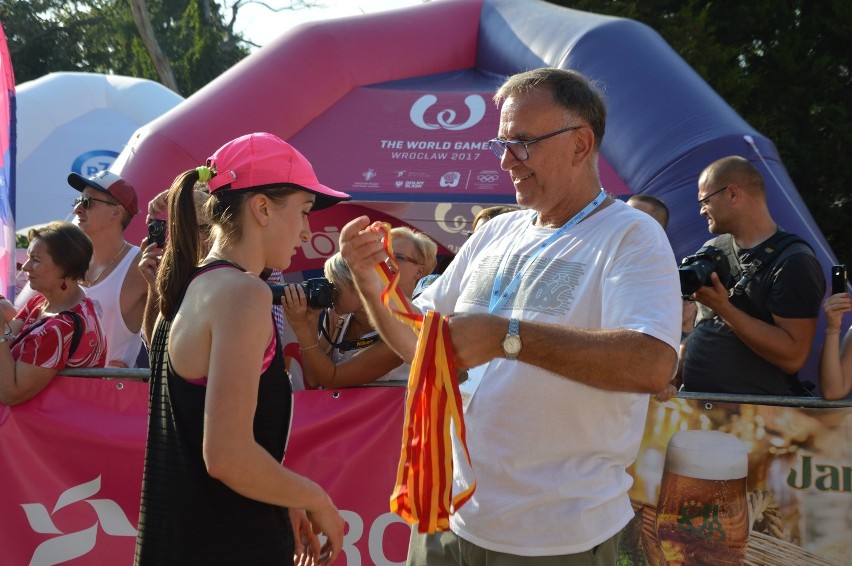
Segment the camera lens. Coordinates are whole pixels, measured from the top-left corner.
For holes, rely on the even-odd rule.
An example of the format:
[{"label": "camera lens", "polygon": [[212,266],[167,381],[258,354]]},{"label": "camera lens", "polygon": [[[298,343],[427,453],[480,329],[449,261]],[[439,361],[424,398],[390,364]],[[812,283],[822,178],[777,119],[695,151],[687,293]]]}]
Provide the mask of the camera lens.
[{"label": "camera lens", "polygon": [[327,279],[322,277],[305,280],[302,284],[307,298],[308,304],[311,308],[328,308],[332,306],[333,302],[333,286]]},{"label": "camera lens", "polygon": [[703,285],[711,286],[711,274],[715,272],[723,286],[730,289],[730,266],[725,254],[721,249],[708,245],[700,249],[693,255],[683,259],[678,270],[681,286],[681,293],[685,297],[694,293]]},{"label": "camera lens", "polygon": [[701,261],[682,267],[678,271],[679,275],[682,295],[691,295],[697,291],[705,282],[709,280],[709,276],[712,271],[712,265],[708,269],[707,262]]}]

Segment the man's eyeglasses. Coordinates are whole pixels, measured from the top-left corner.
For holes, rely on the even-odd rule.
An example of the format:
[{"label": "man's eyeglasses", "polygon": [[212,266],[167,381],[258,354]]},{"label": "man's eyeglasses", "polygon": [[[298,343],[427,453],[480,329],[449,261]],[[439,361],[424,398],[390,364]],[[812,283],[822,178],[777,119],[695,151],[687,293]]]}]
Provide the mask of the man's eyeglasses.
[{"label": "man's eyeglasses", "polygon": [[81,205],[83,209],[88,210],[90,207],[92,202],[99,202],[114,206],[119,206],[119,203],[115,203],[108,201],[87,196],[83,197],[77,197],[74,201],[73,206],[76,207],[79,205]]},{"label": "man's eyeglasses", "polygon": [[397,264],[404,263],[409,263],[420,266],[422,263],[412,258],[401,253],[394,253],[393,255],[395,260]]},{"label": "man's eyeglasses", "polygon": [[702,209],[706,204],[706,201],[712,197],[713,196],[727,189],[730,185],[726,185],[708,195],[698,200],[699,205]]},{"label": "man's eyeglasses", "polygon": [[528,147],[533,144],[560,134],[582,128],[584,126],[574,126],[561,129],[557,131],[529,140],[524,141],[516,140],[503,140],[496,138],[488,141],[489,146],[498,159],[502,159],[506,149],[519,161],[526,161],[529,157]]}]

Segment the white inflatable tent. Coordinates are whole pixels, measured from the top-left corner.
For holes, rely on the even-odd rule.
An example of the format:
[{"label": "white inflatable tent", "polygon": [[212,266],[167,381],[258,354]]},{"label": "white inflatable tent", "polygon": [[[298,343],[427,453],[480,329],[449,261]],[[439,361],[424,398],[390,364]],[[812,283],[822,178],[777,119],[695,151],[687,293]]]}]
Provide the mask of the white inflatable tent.
[{"label": "white inflatable tent", "polygon": [[184,98],[154,81],[122,76],[76,73],[52,73],[38,79],[20,84],[16,89],[17,111],[17,166],[14,216],[18,232],[30,226],[70,217],[75,193],[65,181],[71,171],[87,176],[110,167],[135,131],[180,103]]}]

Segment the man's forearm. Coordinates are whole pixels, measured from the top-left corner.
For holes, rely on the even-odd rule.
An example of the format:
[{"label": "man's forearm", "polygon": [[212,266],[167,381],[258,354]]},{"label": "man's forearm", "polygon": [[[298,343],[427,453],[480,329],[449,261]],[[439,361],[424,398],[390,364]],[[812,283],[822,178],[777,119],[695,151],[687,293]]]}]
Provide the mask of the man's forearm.
[{"label": "man's forearm", "polygon": [[816,319],[784,319],[791,327],[785,328],[776,324],[771,324],[755,318],[732,305],[723,313],[717,312],[742,342],[758,356],[790,375],[799,371],[806,360],[816,328]]},{"label": "man's forearm", "polygon": [[387,234],[384,225],[375,222],[371,224],[366,215],[348,222],[341,231],[340,241],[341,253],[350,269],[356,287],[367,310],[374,328],[379,332],[386,344],[407,363],[413,360],[416,347],[416,335],[404,322],[398,321],[381,302],[382,282],[374,266],[388,258],[381,239]]},{"label": "man's forearm", "polygon": [[[623,329],[604,330],[580,328],[520,319],[519,335],[522,345],[517,361],[602,390],[656,394],[665,388],[674,373],[677,357],[675,349],[657,338],[635,331]],[[507,332],[508,319],[484,313],[455,314],[448,321],[457,367],[466,368],[475,367],[506,356],[501,343]]]},{"label": "man's forearm", "polygon": [[668,384],[674,374],[677,361],[677,353],[671,346],[651,336],[631,330],[591,330],[521,322],[521,335],[523,346],[519,359],[557,374],[599,389],[656,394]]}]

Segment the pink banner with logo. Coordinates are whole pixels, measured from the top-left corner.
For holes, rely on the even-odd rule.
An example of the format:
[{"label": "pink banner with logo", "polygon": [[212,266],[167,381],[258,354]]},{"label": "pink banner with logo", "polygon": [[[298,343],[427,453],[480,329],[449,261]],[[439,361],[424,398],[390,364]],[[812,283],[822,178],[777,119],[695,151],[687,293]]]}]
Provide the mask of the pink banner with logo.
[{"label": "pink banner with logo", "polygon": [[[675,399],[663,405],[652,401],[640,452],[630,471],[635,481],[629,495],[638,514],[623,534],[619,560],[620,564],[718,563],[721,551],[711,553],[711,562],[701,562],[697,549],[720,544],[741,564],[846,565],[852,546],[852,407],[813,409]],[[0,564],[7,565],[119,565],[132,563],[139,504],[147,412],[147,384],[102,379],[58,378],[41,394],[26,404],[10,408],[0,406]],[[400,448],[405,389],[398,387],[374,387],[334,391],[297,392],[292,435],[284,465],[319,482],[331,495],[347,522],[343,556],[337,564],[391,565],[405,562],[410,527],[388,509]],[[679,432],[708,431],[714,443],[720,435],[740,448],[733,478],[739,486],[735,499],[722,502],[719,489],[688,487],[663,497],[673,461],[669,454],[671,438]],[[686,443],[683,464],[700,475],[718,466],[722,457],[706,445],[696,451]],[[727,508],[745,510],[739,523],[729,522]],[[691,494],[669,511],[663,502],[687,493]],[[709,463],[697,465],[694,459],[710,455]]]},{"label": "pink banner with logo", "polygon": [[[147,421],[148,388],[145,383],[110,380],[58,377],[44,392],[29,402],[15,407],[0,407],[0,563],[7,565],[111,565],[132,564],[138,514]],[[319,481],[329,492],[348,523],[342,564],[399,564],[405,561],[410,528],[388,509],[399,454],[404,388],[372,388],[339,391],[297,392],[292,436],[284,465]]]},{"label": "pink banner with logo", "polygon": [[14,407],[0,406],[0,543],[4,565],[94,564],[131,564],[137,525],[147,418],[147,385],[142,383],[59,377],[42,393],[27,403]]},{"label": "pink banner with logo", "polygon": [[[501,170],[500,161],[489,147],[488,141],[498,135],[499,111],[492,100],[494,84],[478,90],[475,86],[467,85],[457,91],[428,91],[421,85],[398,89],[363,87],[354,89],[289,140],[311,158],[314,169],[321,171],[324,184],[352,193],[355,199],[360,201],[515,203],[515,191],[509,174]],[[633,193],[601,155],[599,162],[602,185],[613,195],[628,195]]]}]

